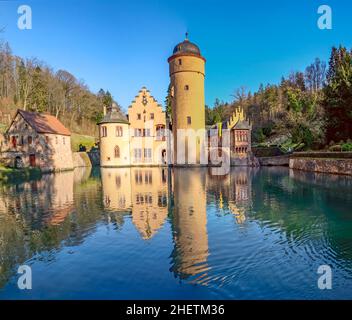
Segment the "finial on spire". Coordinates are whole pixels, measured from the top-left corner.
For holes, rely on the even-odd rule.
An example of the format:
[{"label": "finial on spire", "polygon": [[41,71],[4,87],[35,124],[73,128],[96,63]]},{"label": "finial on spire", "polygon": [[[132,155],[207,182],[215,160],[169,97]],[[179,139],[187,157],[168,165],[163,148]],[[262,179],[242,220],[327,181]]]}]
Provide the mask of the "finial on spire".
[{"label": "finial on spire", "polygon": [[189,35],[188,31],[186,31],[185,36],[185,40],[188,40],[188,35]]}]

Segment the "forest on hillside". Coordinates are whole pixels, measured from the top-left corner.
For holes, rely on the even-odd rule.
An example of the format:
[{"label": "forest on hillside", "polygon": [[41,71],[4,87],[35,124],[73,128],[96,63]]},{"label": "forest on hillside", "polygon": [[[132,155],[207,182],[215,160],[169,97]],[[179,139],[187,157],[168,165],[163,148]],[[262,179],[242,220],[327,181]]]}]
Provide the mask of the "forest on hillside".
[{"label": "forest on hillside", "polygon": [[78,79],[68,71],[64,70],[55,71],[49,66],[36,58],[30,58],[26,59],[13,55],[10,46],[7,42],[3,41],[0,44],[0,124],[4,127],[10,123],[12,117],[18,108],[36,112],[47,112],[59,118],[72,132],[94,136],[98,133],[96,123],[103,117],[103,107],[112,104],[112,97],[109,92],[102,89],[97,93],[91,92],[83,80]]},{"label": "forest on hillside", "polygon": [[258,91],[252,93],[243,88],[236,90],[230,103],[217,100],[212,108],[206,107],[206,121],[208,125],[227,120],[231,115],[236,107],[243,106],[253,124],[253,141],[259,145],[279,145],[292,149],[298,148],[303,149],[322,149],[327,148],[347,151],[352,149],[351,141],[352,137],[352,51],[342,47],[332,48],[330,60],[328,65],[318,58],[303,71],[293,72],[287,77],[283,77],[279,84],[260,85]]}]

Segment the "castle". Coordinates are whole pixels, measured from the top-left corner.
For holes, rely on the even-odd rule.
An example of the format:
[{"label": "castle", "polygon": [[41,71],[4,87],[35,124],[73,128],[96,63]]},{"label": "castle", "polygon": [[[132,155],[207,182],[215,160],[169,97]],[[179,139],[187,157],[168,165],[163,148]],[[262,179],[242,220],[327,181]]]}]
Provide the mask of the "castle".
[{"label": "castle", "polygon": [[241,108],[237,108],[229,120],[210,127],[205,127],[205,96],[204,91],[205,65],[206,61],[197,45],[189,41],[186,34],[186,39],[175,46],[172,55],[168,58],[170,82],[169,98],[171,103],[172,114],[169,118],[147,88],[143,87],[132,102],[128,109],[128,114],[124,115],[118,108],[116,104],[104,111],[104,118],[99,122],[100,145],[100,161],[102,167],[145,166],[188,165],[216,165],[225,161],[232,165],[253,165],[254,161],[251,152],[251,125]]}]

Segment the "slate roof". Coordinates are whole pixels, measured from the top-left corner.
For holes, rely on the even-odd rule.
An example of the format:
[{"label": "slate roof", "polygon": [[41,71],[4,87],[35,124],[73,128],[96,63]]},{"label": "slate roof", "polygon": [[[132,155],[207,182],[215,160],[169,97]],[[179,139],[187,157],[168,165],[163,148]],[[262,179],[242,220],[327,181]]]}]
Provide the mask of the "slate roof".
[{"label": "slate roof", "polygon": [[118,108],[114,103],[110,108],[104,117],[99,123],[99,124],[110,123],[124,123],[129,124],[129,122],[127,118]]}]

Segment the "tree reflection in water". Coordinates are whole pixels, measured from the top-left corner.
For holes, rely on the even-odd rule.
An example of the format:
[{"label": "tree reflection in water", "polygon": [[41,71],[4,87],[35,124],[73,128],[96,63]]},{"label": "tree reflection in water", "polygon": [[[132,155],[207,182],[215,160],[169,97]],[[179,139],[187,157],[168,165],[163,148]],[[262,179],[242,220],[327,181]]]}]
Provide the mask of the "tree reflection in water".
[{"label": "tree reflection in water", "polygon": [[[82,169],[45,176],[40,180],[0,186],[0,288],[5,286],[19,265],[39,255],[42,261],[54,261],[58,252],[66,247],[79,247],[102,226],[117,233],[128,232],[124,245],[133,244],[135,248],[142,242],[158,248],[160,239],[170,239],[170,245],[165,243],[164,247],[169,265],[169,273],[180,281],[215,288],[230,286],[253,270],[258,273],[262,265],[272,265],[273,252],[265,256],[266,249],[269,253],[273,246],[277,246],[276,255],[282,249],[285,253],[280,262],[288,268],[285,258],[304,259],[310,263],[330,261],[352,276],[352,217],[349,209],[352,205],[352,178],[292,171],[286,168],[263,168],[259,169],[243,167],[232,168],[229,175],[215,177],[208,168],[106,168]],[[120,248],[120,259],[128,259],[131,253]],[[166,230],[170,230],[169,235],[157,236]],[[156,265],[164,261],[147,261]],[[138,252],[145,259],[150,259],[142,252]],[[157,253],[153,256],[161,257],[163,252]],[[90,259],[99,259],[93,254]],[[119,276],[111,273],[111,277]]]}]

